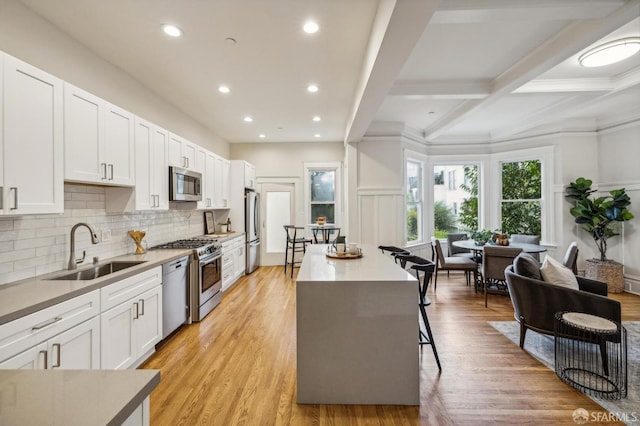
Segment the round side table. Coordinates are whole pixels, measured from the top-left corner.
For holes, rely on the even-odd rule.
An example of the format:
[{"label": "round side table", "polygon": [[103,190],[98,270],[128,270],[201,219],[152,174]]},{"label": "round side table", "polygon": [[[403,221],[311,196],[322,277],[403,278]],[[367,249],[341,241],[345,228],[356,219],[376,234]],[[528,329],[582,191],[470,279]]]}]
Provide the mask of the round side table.
[{"label": "round side table", "polygon": [[584,313],[568,312],[558,312],[555,316],[555,370],[558,377],[566,383],[585,393],[598,397],[608,399],[619,399],[627,396],[627,360],[626,329],[620,324],[607,319]]}]

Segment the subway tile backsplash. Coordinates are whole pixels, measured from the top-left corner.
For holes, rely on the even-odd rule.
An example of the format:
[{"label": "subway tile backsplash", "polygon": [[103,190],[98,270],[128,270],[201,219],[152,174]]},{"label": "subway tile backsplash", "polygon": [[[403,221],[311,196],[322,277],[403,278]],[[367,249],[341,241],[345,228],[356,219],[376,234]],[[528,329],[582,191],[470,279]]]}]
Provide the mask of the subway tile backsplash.
[{"label": "subway tile backsplash", "polygon": [[[85,264],[90,264],[94,256],[99,256],[100,260],[134,252],[135,244],[128,234],[128,230],[144,230],[146,234],[143,244],[149,247],[165,242],[202,235],[204,231],[203,211],[194,210],[149,211],[130,213],[107,213],[105,209],[105,187],[66,183],[64,196],[65,204],[64,213],[59,215],[30,215],[10,217],[0,217],[0,285],[19,280],[55,271],[66,269],[69,257],[70,243],[70,231],[73,225],[79,222],[85,222],[93,227],[102,242],[92,246],[88,230],[82,226],[76,230],[76,258],[82,257],[82,251],[86,250]],[[110,231],[111,237],[107,242],[102,240]]]}]

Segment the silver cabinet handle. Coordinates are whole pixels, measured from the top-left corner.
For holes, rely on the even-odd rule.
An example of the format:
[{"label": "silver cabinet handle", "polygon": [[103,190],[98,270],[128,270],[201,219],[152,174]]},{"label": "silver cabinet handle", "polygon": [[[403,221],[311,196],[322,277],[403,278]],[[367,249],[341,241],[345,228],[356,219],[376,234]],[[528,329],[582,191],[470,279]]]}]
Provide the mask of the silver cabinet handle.
[{"label": "silver cabinet handle", "polygon": [[113,180],[114,178],[114,168],[113,164],[109,164],[110,174],[109,180]]},{"label": "silver cabinet handle", "polygon": [[10,187],[10,192],[13,191],[14,193],[14,206],[9,209],[11,210],[17,210],[18,208],[18,188],[16,187]]},{"label": "silver cabinet handle", "polygon": [[141,306],[141,311],[140,315],[143,316],[144,314],[144,299],[140,299],[139,301]]},{"label": "silver cabinet handle", "polygon": [[3,208],[3,203],[4,189],[1,185],[0,188],[0,210],[4,209]]},{"label": "silver cabinet handle", "polygon": [[47,350],[42,350],[38,352],[40,353],[38,354],[44,354],[44,368],[45,370],[48,369],[48,355]]},{"label": "silver cabinet handle", "polygon": [[156,199],[156,207],[159,207],[159,195],[155,195]]},{"label": "silver cabinet handle", "polygon": [[32,331],[39,330],[57,322],[63,319],[62,317],[56,317],[42,323],[36,325],[32,327]]},{"label": "silver cabinet handle", "polygon": [[57,343],[56,343],[52,345],[52,348],[55,348],[57,357],[57,362],[50,367],[55,368],[59,368],[61,365],[61,344]]},{"label": "silver cabinet handle", "polygon": [[107,164],[105,163],[100,163],[100,165],[102,169],[102,179],[106,179],[107,177]]},{"label": "silver cabinet handle", "polygon": [[135,314],[134,319],[138,319],[139,317],[139,307],[137,302],[134,302],[135,312]]}]

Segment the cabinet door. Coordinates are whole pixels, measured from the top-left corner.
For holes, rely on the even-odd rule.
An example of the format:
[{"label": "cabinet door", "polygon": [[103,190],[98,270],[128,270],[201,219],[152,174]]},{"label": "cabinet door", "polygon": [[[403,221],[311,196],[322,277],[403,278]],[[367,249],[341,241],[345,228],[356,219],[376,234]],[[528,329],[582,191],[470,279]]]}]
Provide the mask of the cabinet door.
[{"label": "cabinet door", "polygon": [[210,208],[212,206],[207,201],[207,195],[208,191],[206,179],[206,171],[207,151],[199,146],[196,146],[194,165],[193,170],[194,170],[202,174],[202,178],[201,182],[202,186],[201,190],[202,196],[202,200],[197,202],[197,208],[200,209]]},{"label": "cabinet door", "polygon": [[64,133],[65,171],[64,176],[65,180],[84,182],[103,183],[107,177],[107,163],[103,160],[104,154],[104,100],[69,84],[64,83]]},{"label": "cabinet door", "polygon": [[49,360],[48,367],[51,369],[100,369],[100,321],[99,317],[95,317],[60,334],[49,340],[48,345],[48,350]]},{"label": "cabinet door", "polygon": [[152,124],[139,118],[136,118],[134,135],[135,143],[135,179],[136,183],[135,188],[135,210],[149,210],[155,207],[156,198],[152,192],[153,179],[153,175],[151,170],[153,166],[152,158],[154,130]]},{"label": "cabinet door", "polygon": [[127,301],[101,314],[101,369],[126,369],[136,361],[136,353],[134,327],[133,321],[135,316],[137,316],[136,307],[132,301]]},{"label": "cabinet door", "polygon": [[186,142],[182,138],[174,134],[170,133],[169,138],[169,165],[179,167],[186,168],[186,161],[181,149]]},{"label": "cabinet door", "polygon": [[196,170],[197,165],[196,167],[197,146],[185,140],[183,140],[181,152],[182,157],[186,168],[193,170]]},{"label": "cabinet door", "polygon": [[154,126],[150,161],[151,181],[151,193],[155,198],[155,209],[165,210],[169,210],[169,195],[168,191],[169,185],[169,166],[168,161],[169,133],[160,127]]},{"label": "cabinet door", "polygon": [[245,182],[245,188],[255,189],[255,168],[252,164],[245,162],[244,168],[245,170],[244,174]]},{"label": "cabinet door", "polygon": [[0,369],[27,369],[29,370],[44,369],[47,355],[47,348],[46,343],[42,343],[42,344],[35,346],[24,351],[0,363]]},{"label": "cabinet door", "polygon": [[224,207],[230,207],[230,203],[229,199],[230,195],[230,166],[231,164],[229,160],[223,159],[222,164],[222,174],[221,178],[222,184],[222,202]]},{"label": "cabinet door", "polygon": [[215,188],[216,184],[215,179],[215,175],[216,157],[214,153],[208,152],[207,154],[205,167],[204,178],[204,193],[203,200],[206,208],[217,207],[215,195]]},{"label": "cabinet door", "polygon": [[162,338],[162,286],[157,286],[136,298],[138,305],[138,318],[133,321],[136,328],[136,338],[137,356],[138,358],[154,348],[155,344],[159,342]]},{"label": "cabinet door", "polygon": [[123,185],[132,186],[135,184],[134,151],[134,115],[114,105],[106,103],[105,126],[105,137],[107,172],[107,178],[106,183],[117,185]]},{"label": "cabinet door", "polygon": [[63,176],[63,81],[10,56],[6,55],[3,62],[4,85],[3,92],[3,115],[0,121],[3,125],[4,165],[3,170],[4,178],[1,205],[5,213],[16,214],[62,213],[64,209]]}]

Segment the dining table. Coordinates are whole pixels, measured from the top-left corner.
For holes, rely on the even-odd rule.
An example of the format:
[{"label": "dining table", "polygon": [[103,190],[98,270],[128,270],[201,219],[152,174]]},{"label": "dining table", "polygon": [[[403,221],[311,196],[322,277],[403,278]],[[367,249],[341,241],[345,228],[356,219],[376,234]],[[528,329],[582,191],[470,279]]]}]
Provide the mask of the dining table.
[{"label": "dining table", "polygon": [[[454,241],[451,244],[456,247],[469,250],[476,252],[482,252],[485,245],[496,245],[488,242],[482,245],[478,245],[474,240],[470,239],[466,240],[462,240]],[[521,248],[523,252],[528,253],[541,253],[547,251],[546,247],[537,244],[525,243],[513,242],[509,242],[508,247],[512,247]]]},{"label": "dining table", "polygon": [[331,243],[331,235],[336,232],[336,239],[340,234],[341,228],[333,224],[327,223],[323,225],[313,224],[309,224],[308,227],[312,233],[315,244],[321,243],[322,244],[327,244]]}]

